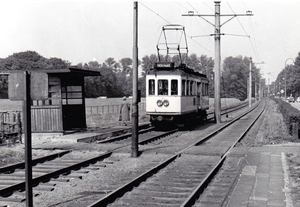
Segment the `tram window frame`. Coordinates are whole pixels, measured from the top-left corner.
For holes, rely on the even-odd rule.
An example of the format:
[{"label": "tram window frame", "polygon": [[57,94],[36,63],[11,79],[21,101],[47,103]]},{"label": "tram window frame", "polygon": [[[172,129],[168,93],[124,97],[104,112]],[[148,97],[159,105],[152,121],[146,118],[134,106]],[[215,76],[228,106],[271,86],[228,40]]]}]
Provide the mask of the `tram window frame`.
[{"label": "tram window frame", "polygon": [[[202,95],[207,96],[208,94],[208,84],[207,83],[203,83],[202,90]],[[204,86],[204,87],[203,88],[203,86]]]},{"label": "tram window frame", "polygon": [[193,87],[194,85],[194,81],[192,80],[190,80],[190,88],[189,86],[190,90],[190,94],[188,95],[194,95]]},{"label": "tram window frame", "polygon": [[176,79],[172,79],[171,82],[171,95],[178,95],[178,80]]},{"label": "tram window frame", "polygon": [[168,79],[159,79],[158,82],[158,95],[168,95],[169,93],[169,91],[168,84],[169,86]]},{"label": "tram window frame", "polygon": [[197,89],[197,96],[200,96],[202,91],[201,92],[202,87],[202,83],[201,82],[197,82],[197,87],[196,85]]},{"label": "tram window frame", "polygon": [[182,86],[182,96],[185,96],[186,94],[186,80],[184,79],[183,78],[181,82]]},{"label": "tram window frame", "polygon": [[148,95],[155,95],[155,79],[149,79],[148,84],[149,84],[148,87]]}]

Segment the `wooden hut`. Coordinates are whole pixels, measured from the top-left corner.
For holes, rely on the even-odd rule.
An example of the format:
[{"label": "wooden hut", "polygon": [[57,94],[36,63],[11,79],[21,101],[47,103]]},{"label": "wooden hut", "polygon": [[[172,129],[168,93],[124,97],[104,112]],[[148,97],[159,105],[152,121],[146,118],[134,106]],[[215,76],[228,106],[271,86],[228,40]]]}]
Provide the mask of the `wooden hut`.
[{"label": "wooden hut", "polygon": [[85,95],[84,80],[84,76],[100,76],[99,72],[69,67],[68,69],[46,70],[42,71],[48,74],[48,99],[44,100],[36,100],[32,101],[31,114],[32,132],[54,132],[61,133],[71,130],[86,129]]}]

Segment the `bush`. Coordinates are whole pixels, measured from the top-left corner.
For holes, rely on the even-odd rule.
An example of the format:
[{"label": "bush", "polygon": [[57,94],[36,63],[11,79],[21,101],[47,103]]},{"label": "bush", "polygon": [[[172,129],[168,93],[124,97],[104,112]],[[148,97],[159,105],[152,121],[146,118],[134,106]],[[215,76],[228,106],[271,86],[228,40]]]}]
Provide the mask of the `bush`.
[{"label": "bush", "polygon": [[[282,113],[283,117],[289,131],[290,135],[297,136],[298,136],[298,130],[300,121],[300,111],[292,106],[288,103],[277,98],[276,98],[273,100],[277,103],[279,111]],[[297,134],[295,134],[296,132]]]}]

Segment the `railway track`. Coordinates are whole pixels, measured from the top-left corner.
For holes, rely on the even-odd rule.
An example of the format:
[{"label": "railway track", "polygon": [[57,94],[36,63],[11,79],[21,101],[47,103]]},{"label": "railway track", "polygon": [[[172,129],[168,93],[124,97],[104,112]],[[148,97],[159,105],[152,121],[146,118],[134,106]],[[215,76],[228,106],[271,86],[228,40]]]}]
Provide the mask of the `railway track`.
[{"label": "railway track", "polygon": [[[236,111],[248,106],[248,103],[245,102],[237,105],[236,105],[224,108],[221,109],[221,115],[227,115],[228,113]],[[207,115],[207,119],[208,121],[212,121],[214,118],[214,112],[208,112]]]},{"label": "railway track", "polygon": [[[104,160],[110,157],[114,151],[130,146],[129,139],[128,142],[119,147],[114,147],[109,151],[88,159],[74,159],[64,158],[64,155],[72,152],[70,150],[64,151],[39,158],[33,160],[33,175],[32,184],[35,188],[35,194],[38,194],[38,190],[45,190],[52,191],[55,185],[48,181],[59,182],[68,182],[72,178],[76,178],[80,179],[90,170],[96,170],[100,167],[105,167],[107,163],[113,163],[109,161]],[[0,168],[0,196],[4,197],[3,200],[10,201],[25,202],[25,170],[24,172],[25,163],[22,162]],[[166,132],[161,132],[149,133],[140,139],[139,144],[143,145],[147,144],[178,131],[178,129],[174,129]],[[14,194],[15,191],[19,195],[17,198],[5,198]],[[66,176],[60,177],[63,175],[68,175]]]},{"label": "railway track", "polygon": [[[263,112],[264,108],[260,107],[249,114],[249,112],[244,115],[238,117],[229,123],[216,130],[208,136],[200,138],[200,140],[182,150],[154,167],[132,179],[128,182],[102,198],[92,203],[89,207],[110,205],[111,206],[160,206],[191,206],[195,203],[199,202],[198,199],[209,183],[219,170],[233,147],[239,142]],[[230,180],[233,183],[235,179],[234,175]],[[228,193],[228,189],[223,190]],[[219,143],[219,147],[215,146]],[[222,140],[226,138],[226,141]],[[217,149],[211,150],[217,147]]]},{"label": "railway track", "polygon": [[[131,138],[132,134],[133,133],[128,133],[124,134],[108,138],[103,140],[97,141],[98,144],[102,143],[110,143],[122,140]],[[231,112],[237,111],[249,105],[247,104],[249,103],[244,103],[240,104],[226,108],[223,108],[221,111],[221,115],[225,115]],[[155,127],[148,127],[150,128],[143,129],[139,131],[139,135],[140,134],[146,133],[155,129]],[[207,119],[208,121],[212,121],[214,118],[214,112],[210,112],[206,115],[208,115]],[[175,129],[173,130],[177,130],[179,129]],[[149,142],[151,140],[150,138]],[[145,143],[144,141],[143,143]]]},{"label": "railway track", "polygon": [[[130,146],[129,141],[128,144],[124,144],[120,147],[116,147],[108,152],[100,154],[99,156],[93,157],[87,160],[76,160],[64,159],[63,155],[71,151],[66,151],[59,156],[57,155],[52,155],[55,157],[62,157],[58,159],[49,158],[33,161],[36,166],[33,167],[33,186],[37,186],[34,189],[34,195],[38,196],[40,191],[50,191],[54,190],[56,183],[63,182],[67,182],[71,179],[75,178],[80,179],[85,176],[88,172],[93,170],[97,170],[102,167],[106,167],[106,163],[114,163],[109,160],[109,158],[114,151]],[[0,176],[1,180],[7,181],[0,183],[0,196],[4,196],[3,200],[17,202],[25,202],[25,192],[23,192],[25,187],[24,176],[24,171],[20,170],[24,164],[19,163],[14,166],[10,166],[5,170],[0,168]],[[150,136],[147,132],[144,137],[141,136],[139,140],[139,145],[144,145],[152,142],[164,136],[174,133],[178,131],[177,129],[171,131],[159,133]],[[142,174],[148,168],[153,168],[155,163],[151,163],[148,167],[143,167],[140,172],[139,170],[133,174]],[[110,189],[105,192],[113,192],[113,189]],[[52,159],[53,160],[50,162],[46,160]],[[66,174],[68,176],[61,176]]]}]

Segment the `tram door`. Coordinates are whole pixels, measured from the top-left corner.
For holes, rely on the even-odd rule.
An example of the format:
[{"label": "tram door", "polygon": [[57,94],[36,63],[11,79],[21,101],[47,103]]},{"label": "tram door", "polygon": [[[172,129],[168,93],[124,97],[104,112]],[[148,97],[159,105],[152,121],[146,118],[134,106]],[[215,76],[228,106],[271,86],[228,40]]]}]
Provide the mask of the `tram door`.
[{"label": "tram door", "polygon": [[86,128],[86,116],[85,112],[84,91],[84,78],[79,76],[75,76],[71,77],[66,77],[62,79],[62,90],[61,92],[62,98],[63,128],[66,130],[75,129],[79,129]]}]

